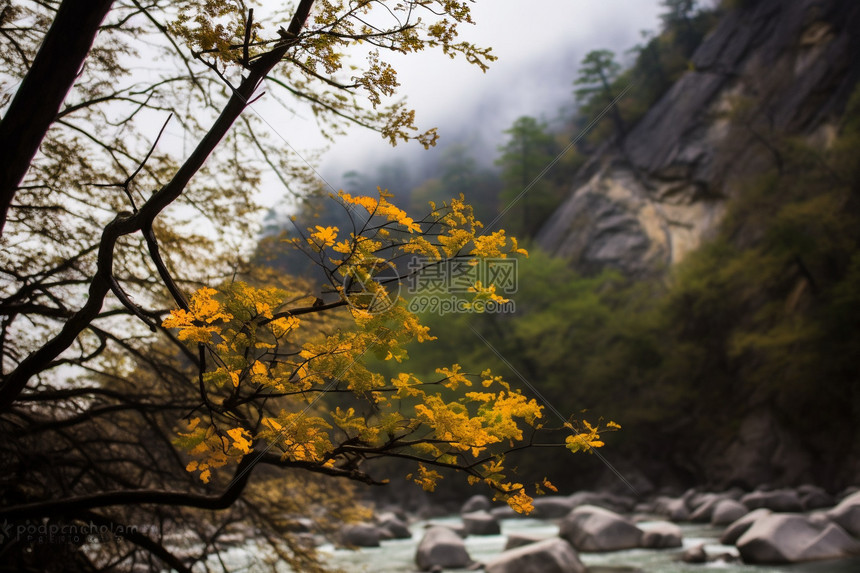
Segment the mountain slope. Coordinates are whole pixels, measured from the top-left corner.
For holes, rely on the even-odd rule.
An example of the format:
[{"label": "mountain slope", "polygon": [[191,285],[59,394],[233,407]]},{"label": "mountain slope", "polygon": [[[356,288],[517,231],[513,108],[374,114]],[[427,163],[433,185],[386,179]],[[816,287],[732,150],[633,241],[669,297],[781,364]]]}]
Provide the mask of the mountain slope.
[{"label": "mountain slope", "polygon": [[835,127],[860,74],[860,4],[852,0],[760,0],[728,12],[698,48],[691,61],[692,70],[683,75],[631,130],[621,145],[606,144],[577,175],[571,194],[540,231],[536,242],[547,251],[568,260],[574,268],[589,273],[611,266],[633,276],[653,275],[678,262],[715,232],[726,210],[726,202],[739,194],[743,181],[784,161],[775,150],[778,141],[795,136],[822,148],[833,141]]}]

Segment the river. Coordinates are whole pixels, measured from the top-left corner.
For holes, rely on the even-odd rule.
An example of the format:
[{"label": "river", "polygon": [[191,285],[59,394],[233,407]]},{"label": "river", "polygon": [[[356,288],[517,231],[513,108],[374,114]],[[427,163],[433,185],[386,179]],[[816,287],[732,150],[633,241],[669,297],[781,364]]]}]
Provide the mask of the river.
[{"label": "river", "polygon": [[[718,540],[723,528],[695,524],[682,524],[683,548],[660,550],[637,549],[605,553],[579,553],[580,560],[594,572],[689,573],[860,573],[860,558],[835,562],[814,562],[787,566],[755,566],[734,562],[713,562],[706,564],[688,564],[680,561],[679,557],[686,548],[704,544],[708,555],[730,554],[737,555],[737,549],[733,546],[721,545]],[[411,573],[417,570],[414,559],[416,548],[427,522],[416,522],[410,527],[412,539],[382,541],[381,548],[339,549],[329,544],[318,547],[325,562],[348,573]],[[508,519],[501,522],[502,535],[470,536],[465,539],[465,546],[474,561],[487,562],[503,550],[507,535],[520,533],[551,537],[558,535],[558,526],[552,522],[530,519]],[[271,566],[263,563],[266,551],[252,542],[244,546],[236,547],[221,554],[223,561],[230,571],[245,571],[249,573],[271,572]],[[460,523],[458,517],[432,519],[434,523]],[[219,570],[219,563],[214,559],[208,564],[215,570]],[[637,524],[646,530],[649,522]],[[278,571],[289,572],[286,567],[278,567]]]},{"label": "river", "polygon": [[[622,567],[632,571],[640,570],[644,573],[701,573],[706,570],[732,573],[860,573],[860,559],[836,562],[820,562],[788,566],[754,566],[737,563],[714,562],[706,564],[689,564],[679,561],[680,554],[687,548],[704,543],[706,552],[710,555],[729,553],[737,555],[737,549],[733,546],[720,545],[718,539],[723,530],[705,525],[681,524],[684,547],[670,550],[651,550],[639,549],[606,553],[579,553],[580,558],[589,568],[612,567]],[[328,544],[319,548],[330,564],[350,573],[403,573],[416,571],[414,559],[417,544],[420,540],[425,523],[419,522],[412,526],[413,539],[383,541],[381,548],[365,548],[355,551],[334,548]],[[558,526],[550,522],[528,519],[511,519],[501,521],[502,534],[490,536],[470,536],[465,539],[466,547],[473,560],[487,562],[503,550],[508,534],[525,533],[550,537],[558,535]],[[434,519],[434,523],[459,523],[459,518],[452,517],[447,519]],[[643,522],[639,527],[648,528],[648,522]]]}]

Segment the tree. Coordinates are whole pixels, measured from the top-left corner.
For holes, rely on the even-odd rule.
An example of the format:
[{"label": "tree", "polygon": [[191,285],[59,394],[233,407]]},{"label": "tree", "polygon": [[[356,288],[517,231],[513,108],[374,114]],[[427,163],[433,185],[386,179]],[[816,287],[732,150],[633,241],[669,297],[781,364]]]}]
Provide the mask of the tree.
[{"label": "tree", "polygon": [[685,57],[689,58],[701,40],[703,34],[696,22],[697,10],[697,0],[662,0],[661,5],[666,9],[660,16],[666,30],[675,35],[677,42],[682,49]]},{"label": "tree", "polygon": [[[338,479],[380,484],[365,464],[383,456],[415,461],[414,480],[432,490],[440,467],[460,469],[520,510],[529,509],[527,488],[507,478],[501,464],[508,442],[528,441],[527,428],[539,425],[541,407],[488,372],[469,376],[456,365],[440,368],[437,379],[420,381],[406,371],[387,381],[364,366],[365,355],[403,361],[403,343],[430,335],[401,305],[392,278],[378,272],[403,254],[421,253],[433,262],[456,256],[503,256],[519,249],[502,231],[482,234],[469,208],[456,198],[421,219],[410,218],[382,193],[377,197],[337,196],[351,215],[352,232],[317,224],[295,239],[324,268],[331,289],[324,299],[302,281],[249,264],[238,254],[258,210],[251,197],[268,171],[296,196],[315,185],[312,168],[283,151],[285,140],[267,133],[263,116],[248,113],[265,83],[286,106],[307,104],[328,134],[348,120],[376,130],[391,141],[413,139],[432,146],[436,131],[416,132],[413,112],[400,103],[386,104],[397,88],[396,74],[382,54],[434,48],[486,68],[491,51],[455,39],[458,23],[471,22],[468,2],[299,1],[290,13],[261,14],[236,2],[90,2],[62,1],[0,7],[4,93],[17,89],[0,122],[0,273],[0,423],[4,472],[0,482],[0,518],[14,527],[0,548],[7,570],[173,569],[185,572],[225,548],[222,537],[240,524],[251,524],[270,553],[305,571],[318,569],[313,552],[286,535],[319,500],[331,502],[325,516],[334,520],[350,513]],[[47,551],[32,551],[42,532],[70,535]],[[571,450],[595,443],[596,430],[568,437]],[[492,284],[474,284],[476,300],[498,297]],[[450,397],[449,393],[473,381],[482,381],[483,391]],[[104,543],[85,543],[93,528],[111,535]],[[353,56],[366,48],[363,67]],[[175,552],[177,535],[186,550]]]},{"label": "tree", "polygon": [[410,205],[413,210],[420,210],[430,201],[440,202],[449,197],[457,197],[462,194],[473,207],[478,218],[483,221],[491,221],[497,213],[498,191],[498,179],[488,170],[479,167],[469,148],[462,144],[453,144],[444,149],[439,160],[439,165],[435,171],[441,172],[441,177],[429,179],[413,189],[410,195]]},{"label": "tree", "polygon": [[610,105],[610,115],[615,127],[617,140],[623,139],[626,133],[626,128],[615,101],[617,94],[611,85],[621,71],[620,65],[616,62],[614,53],[608,50],[594,50],[585,55],[581,63],[575,85],[586,86],[575,90],[575,94],[578,101],[599,102],[601,108]]},{"label": "tree", "polygon": [[[519,218],[511,225],[518,234],[534,236],[557,205],[560,198],[555,188],[547,178],[545,171],[555,158],[554,138],[546,132],[546,126],[532,117],[524,116],[517,119],[511,127],[504,132],[510,136],[509,141],[499,149],[501,154],[496,163],[501,166],[503,187],[500,197],[503,208],[514,205],[514,213],[519,214]],[[529,194],[520,197],[526,189]]]}]

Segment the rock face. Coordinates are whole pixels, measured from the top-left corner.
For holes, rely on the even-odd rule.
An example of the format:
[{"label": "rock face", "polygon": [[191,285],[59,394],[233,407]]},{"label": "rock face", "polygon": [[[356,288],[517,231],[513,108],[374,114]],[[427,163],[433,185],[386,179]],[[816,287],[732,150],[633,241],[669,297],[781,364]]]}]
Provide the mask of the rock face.
[{"label": "rock face", "polygon": [[560,538],[554,538],[506,551],[486,564],[485,569],[486,573],[587,573],[587,570],[570,544]]},{"label": "rock face", "polygon": [[814,521],[805,516],[796,514],[771,514],[757,520],[737,541],[737,546],[744,562],[757,564],[774,563],[794,563],[806,561],[843,558],[860,553],[860,541],[852,537],[837,524],[824,521]]},{"label": "rock face", "polygon": [[625,518],[615,513],[600,507],[585,505],[575,509],[561,521],[559,535],[571,543],[576,550],[583,551],[613,551],[639,547],[643,532],[631,522]]},{"label": "rock face", "polygon": [[[842,0],[760,0],[727,15],[694,53],[691,67],[627,134],[622,149],[607,147],[583,168],[567,201],[553,215],[538,235],[538,243],[547,251],[568,259],[578,270],[592,271],[610,266],[631,275],[653,274],[679,261],[716,227],[722,216],[725,199],[737,193],[739,177],[772,163],[773,156],[756,134],[784,133],[826,141],[830,122],[843,108],[860,67],[860,37],[851,31],[860,27],[860,3]],[[726,116],[738,102],[753,97],[760,102],[757,117],[768,117],[769,125],[754,126],[742,121],[731,123]]]},{"label": "rock face", "polygon": [[430,527],[425,533],[417,548],[415,560],[419,570],[428,571],[436,567],[447,569],[465,568],[471,565],[472,561],[461,538],[450,529],[443,527]]},{"label": "rock face", "polygon": [[[715,444],[713,451],[703,451],[701,459],[704,474],[722,482],[740,484],[750,490],[763,483],[796,483],[807,480],[815,467],[814,458],[785,423],[780,421],[768,407],[752,408],[743,418],[735,435],[728,443]],[[801,511],[801,506],[792,503],[779,511]],[[749,505],[742,500],[751,510],[761,505]]]}]

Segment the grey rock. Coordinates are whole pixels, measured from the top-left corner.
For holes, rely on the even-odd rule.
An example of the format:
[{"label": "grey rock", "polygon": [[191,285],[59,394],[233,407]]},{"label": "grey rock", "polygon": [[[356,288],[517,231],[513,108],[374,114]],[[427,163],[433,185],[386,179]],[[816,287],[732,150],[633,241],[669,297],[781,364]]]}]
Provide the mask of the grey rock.
[{"label": "grey rock", "polygon": [[496,535],[501,533],[501,529],[499,523],[496,518],[486,511],[482,510],[462,515],[463,525],[468,535]]},{"label": "grey rock", "polygon": [[757,491],[744,495],[740,500],[744,505],[750,509],[766,508],[776,512],[799,512],[804,510],[799,495],[795,490],[787,489],[780,489],[771,491]]},{"label": "grey rock", "polygon": [[507,538],[506,544],[504,548],[505,551],[545,540],[547,538],[534,535],[526,534],[510,534]]},{"label": "grey rock", "polygon": [[629,520],[609,510],[595,506],[585,505],[575,509],[561,521],[559,535],[568,541],[579,551],[613,551],[639,547],[642,535],[642,531]]},{"label": "grey rock", "polygon": [[553,538],[506,551],[487,563],[485,567],[486,573],[587,573],[588,569],[580,561],[577,554],[568,542],[558,538]]},{"label": "grey rock", "polygon": [[379,527],[389,533],[391,538],[400,539],[404,539],[411,538],[412,536],[407,524],[396,515],[393,513],[385,513],[377,516],[376,521]]},{"label": "grey rock", "polygon": [[505,505],[503,506],[495,507],[489,510],[489,513],[498,519],[508,519],[523,518],[527,516],[516,512],[509,506]]},{"label": "grey rock", "polygon": [[693,505],[695,509],[690,515],[689,520],[693,522],[706,522],[710,521],[715,507],[722,499],[714,494],[709,494],[709,496],[701,501],[696,505],[694,500]]},{"label": "grey rock", "polygon": [[707,562],[708,558],[707,554],[704,549],[704,545],[701,544],[685,550],[681,557],[681,561],[688,563],[703,563]]},{"label": "grey rock", "polygon": [[759,508],[748,513],[728,526],[720,538],[720,543],[724,545],[733,545],[752,525],[757,520],[768,515],[772,514],[771,510],[764,508]]},{"label": "grey rock", "polygon": [[860,537],[860,492],[856,492],[843,499],[838,505],[827,512],[827,516],[855,537]]},{"label": "grey rock", "polygon": [[575,507],[574,503],[568,496],[546,496],[544,497],[536,497],[533,502],[534,510],[530,517],[541,519],[552,519],[564,517]]},{"label": "grey rock", "polygon": [[756,521],[737,541],[737,546],[744,563],[760,564],[773,563],[793,563],[816,560],[845,558],[860,553],[860,542],[852,537],[843,529],[834,523],[823,526],[813,523],[807,516],[796,514],[771,514]]},{"label": "grey rock", "polygon": [[606,492],[602,492],[580,491],[568,497],[574,508],[584,505],[591,505],[608,509],[619,513],[623,513],[631,511],[635,505],[635,501],[629,497],[616,495]]},{"label": "grey rock", "polygon": [[674,522],[679,522],[688,521],[690,518],[690,511],[686,504],[686,500],[682,498],[661,498],[658,502],[657,506],[658,512]]},{"label": "grey rock", "polygon": [[490,499],[487,496],[478,494],[471,497],[464,503],[460,511],[461,514],[465,513],[469,513],[482,510],[489,511],[491,507]]},{"label": "grey rock", "polygon": [[800,498],[804,511],[809,511],[829,507],[836,505],[836,499],[822,488],[812,485],[802,485],[797,488],[797,492]]},{"label": "grey rock", "polygon": [[647,527],[644,531],[641,541],[641,546],[645,548],[654,549],[681,547],[683,545],[681,528],[673,523],[667,522],[658,522]]},{"label": "grey rock", "polygon": [[711,517],[711,524],[716,525],[727,525],[732,523],[749,513],[749,509],[743,504],[733,499],[723,499],[716,503],[713,509]]},{"label": "grey rock", "polygon": [[340,540],[343,545],[357,547],[376,547],[380,546],[380,540],[385,538],[380,528],[373,524],[363,523],[345,525],[340,531]]},{"label": "grey rock", "polygon": [[417,548],[415,560],[419,570],[428,571],[435,567],[446,569],[466,568],[473,563],[465,547],[463,540],[449,528],[436,526],[427,529]]},{"label": "grey rock", "polygon": [[430,522],[425,525],[426,530],[435,527],[442,527],[450,530],[463,539],[469,535],[463,523],[435,522]]}]

